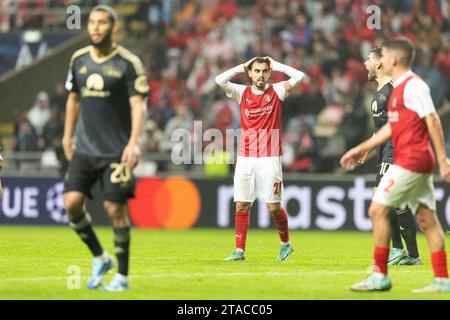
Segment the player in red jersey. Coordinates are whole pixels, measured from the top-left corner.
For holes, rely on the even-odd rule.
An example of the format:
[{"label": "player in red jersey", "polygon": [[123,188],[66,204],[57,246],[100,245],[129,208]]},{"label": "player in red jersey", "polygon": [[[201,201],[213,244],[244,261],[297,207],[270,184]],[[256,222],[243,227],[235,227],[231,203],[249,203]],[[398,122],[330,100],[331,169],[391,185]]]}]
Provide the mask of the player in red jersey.
[{"label": "player in red jersey", "polygon": [[[217,76],[215,81],[226,93],[228,97],[232,98],[239,103],[241,112],[241,138],[234,179],[234,200],[236,204],[235,226],[236,232],[236,250],[225,260],[244,260],[247,231],[249,227],[249,213],[252,203],[258,197],[267,204],[268,209],[276,223],[281,242],[281,246],[277,261],[286,261],[294,250],[289,239],[288,220],[286,212],[281,206],[283,190],[282,165],[281,120],[282,103],[290,92],[304,79],[304,73],[293,68],[275,61],[269,57],[256,57]],[[272,70],[282,72],[289,76],[290,80],[271,84],[269,82]],[[237,75],[245,72],[251,80],[251,85],[247,86],[233,83],[229,81]]]},{"label": "player in red jersey", "polygon": [[[416,237],[416,224],[413,213],[408,208],[403,209],[395,209],[391,210],[390,215],[392,238],[392,246],[388,261],[388,265],[421,265],[422,261],[419,254]],[[368,77],[369,81],[375,81],[378,86],[377,91],[374,93],[371,105],[373,120],[376,131],[382,128],[388,121],[388,104],[390,95],[393,89],[392,79],[384,74],[384,69],[380,61],[381,55],[381,47],[377,47],[372,50],[365,61],[365,66],[368,72]],[[393,148],[392,141],[388,141],[387,143],[378,147],[376,151],[377,155],[378,169],[378,173],[375,180],[374,193],[383,176],[393,161]],[[407,250],[403,248],[402,236],[405,241]]]},{"label": "player in red jersey", "polygon": [[436,205],[433,181],[433,173],[436,161],[430,142],[430,138],[433,143],[438,160],[441,176],[450,183],[450,162],[446,154],[444,137],[440,121],[431,98],[429,86],[410,70],[415,53],[414,47],[408,39],[394,39],[383,44],[381,62],[387,75],[392,77],[394,88],[389,99],[388,110],[389,122],[385,125],[372,137],[346,153],[341,159],[341,165],[348,170],[353,169],[356,163],[369,151],[391,139],[394,147],[394,162],[384,175],[374,196],[368,213],[372,220],[375,244],[374,257],[375,262],[374,271],[367,279],[352,286],[351,289],[357,291],[385,291],[390,289],[392,285],[387,273],[387,264],[391,229],[388,217],[389,209],[396,207],[403,208],[407,206],[415,213],[417,222],[424,232],[428,242],[435,278],[431,285],[413,292],[450,292],[450,283],[448,276],[444,233],[436,214]]}]

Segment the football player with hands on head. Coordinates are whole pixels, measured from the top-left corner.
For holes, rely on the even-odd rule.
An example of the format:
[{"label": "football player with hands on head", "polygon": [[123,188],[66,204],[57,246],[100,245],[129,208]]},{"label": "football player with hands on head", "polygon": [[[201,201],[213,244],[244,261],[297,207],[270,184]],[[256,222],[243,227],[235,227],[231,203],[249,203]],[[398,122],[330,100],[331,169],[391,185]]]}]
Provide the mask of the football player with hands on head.
[{"label": "football player with hands on head", "polygon": [[[249,214],[251,206],[257,197],[266,203],[268,209],[275,221],[279,234],[281,245],[277,261],[286,261],[294,250],[290,242],[287,213],[281,206],[283,191],[282,162],[281,121],[282,104],[290,92],[304,79],[305,73],[278,62],[269,57],[255,57],[246,62],[224,72],[215,78],[216,82],[229,98],[234,99],[240,106],[240,114],[241,132],[239,152],[237,159],[234,181],[235,221],[235,234],[236,246],[235,250],[226,260],[236,261],[245,259],[246,238],[249,225]],[[269,83],[272,71],[278,71],[287,75],[290,79],[273,84]],[[234,77],[244,72],[251,80],[251,85],[242,85],[231,82]]]}]

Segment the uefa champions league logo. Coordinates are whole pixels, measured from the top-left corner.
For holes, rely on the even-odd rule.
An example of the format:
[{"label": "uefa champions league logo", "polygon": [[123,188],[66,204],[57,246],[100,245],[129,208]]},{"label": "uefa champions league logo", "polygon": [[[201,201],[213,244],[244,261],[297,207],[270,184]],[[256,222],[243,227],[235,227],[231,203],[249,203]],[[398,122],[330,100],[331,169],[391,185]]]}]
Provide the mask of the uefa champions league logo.
[{"label": "uefa champions league logo", "polygon": [[57,183],[47,191],[46,206],[47,210],[50,214],[50,218],[57,223],[64,224],[68,223],[68,218],[64,208],[63,194],[64,186],[64,182]]}]

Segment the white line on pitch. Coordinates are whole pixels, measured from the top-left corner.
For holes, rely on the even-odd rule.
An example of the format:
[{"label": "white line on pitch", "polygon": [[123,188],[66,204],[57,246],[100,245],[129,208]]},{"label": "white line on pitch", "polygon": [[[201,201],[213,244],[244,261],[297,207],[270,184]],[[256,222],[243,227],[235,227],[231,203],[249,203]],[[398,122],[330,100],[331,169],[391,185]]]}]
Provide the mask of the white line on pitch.
[{"label": "white line on pitch", "polygon": [[[338,274],[346,274],[355,273],[355,271],[306,271],[302,272],[245,272],[223,273],[165,273],[142,275],[131,275],[130,278],[133,279],[140,279],[163,278],[188,278],[211,277],[227,277],[246,276],[244,277],[253,276],[268,276],[275,277],[303,275],[314,275],[318,274],[322,275],[327,274],[331,275]],[[66,280],[70,275],[66,277],[59,276],[39,277],[20,277],[0,278],[1,282],[9,282],[36,281],[36,282],[43,281],[55,281]],[[88,278],[82,275],[81,279],[86,279]]]}]

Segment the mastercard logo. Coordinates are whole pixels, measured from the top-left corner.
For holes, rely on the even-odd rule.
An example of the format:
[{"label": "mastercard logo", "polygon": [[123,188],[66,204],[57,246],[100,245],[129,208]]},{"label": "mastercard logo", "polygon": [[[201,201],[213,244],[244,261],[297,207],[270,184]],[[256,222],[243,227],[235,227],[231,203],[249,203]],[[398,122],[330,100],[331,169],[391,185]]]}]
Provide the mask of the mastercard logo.
[{"label": "mastercard logo", "polygon": [[138,180],[135,193],[135,198],[129,200],[129,205],[130,215],[135,225],[141,228],[163,228],[179,230],[191,228],[197,221],[200,215],[201,203],[200,195],[196,187],[192,181],[184,177],[171,177],[166,179],[156,178],[146,178]]}]

